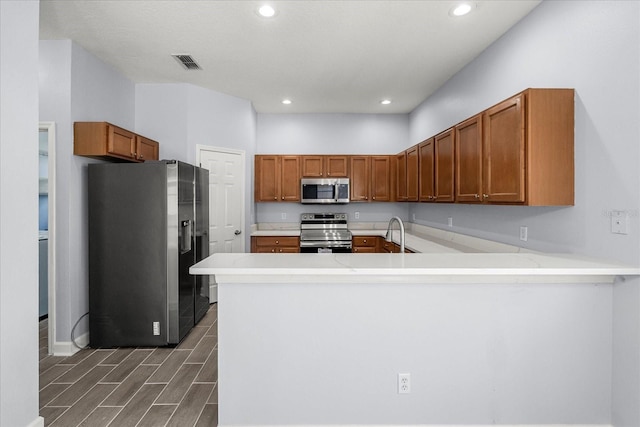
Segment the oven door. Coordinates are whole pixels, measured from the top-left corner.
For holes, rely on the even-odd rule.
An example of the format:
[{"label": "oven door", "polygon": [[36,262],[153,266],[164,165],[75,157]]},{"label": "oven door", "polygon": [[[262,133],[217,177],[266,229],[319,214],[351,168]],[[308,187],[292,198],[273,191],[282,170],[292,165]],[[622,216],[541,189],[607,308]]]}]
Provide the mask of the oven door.
[{"label": "oven door", "polygon": [[351,245],[345,246],[329,246],[331,245],[319,246],[316,245],[312,246],[303,246],[301,245],[300,249],[300,253],[351,253],[352,251]]}]

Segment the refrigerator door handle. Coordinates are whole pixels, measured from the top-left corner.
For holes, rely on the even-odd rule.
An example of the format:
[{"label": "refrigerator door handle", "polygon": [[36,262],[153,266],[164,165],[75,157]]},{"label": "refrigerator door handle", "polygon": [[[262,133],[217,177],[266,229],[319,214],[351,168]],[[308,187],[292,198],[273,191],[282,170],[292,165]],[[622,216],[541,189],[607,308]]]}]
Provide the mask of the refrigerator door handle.
[{"label": "refrigerator door handle", "polygon": [[183,254],[191,251],[192,247],[192,238],[193,234],[192,225],[192,220],[182,220],[181,223],[182,230],[180,242],[180,253]]}]

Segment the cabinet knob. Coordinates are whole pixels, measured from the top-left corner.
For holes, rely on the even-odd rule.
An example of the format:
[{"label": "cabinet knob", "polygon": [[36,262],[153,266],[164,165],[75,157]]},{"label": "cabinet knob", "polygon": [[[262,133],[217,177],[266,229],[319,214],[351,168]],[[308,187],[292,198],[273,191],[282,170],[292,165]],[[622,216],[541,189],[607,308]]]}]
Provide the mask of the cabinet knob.
[{"label": "cabinet knob", "polygon": [[277,200],[277,197],[274,197],[274,200]]},{"label": "cabinet knob", "polygon": [[271,252],[274,253],[275,253],[275,249],[272,249]]},{"label": "cabinet knob", "polygon": [[367,240],[365,239],[362,240],[364,241],[362,242],[367,243]]},{"label": "cabinet knob", "polygon": [[486,198],[484,199],[489,198],[489,195],[487,194],[483,194],[483,198]]},{"label": "cabinet knob", "polygon": [[144,158],[143,154],[140,154],[139,158],[142,159]]},{"label": "cabinet knob", "polygon": [[375,200],[376,198],[377,197],[373,196],[372,199]]},{"label": "cabinet knob", "polygon": [[282,196],[281,199],[284,200],[284,196]]},{"label": "cabinet knob", "polygon": [[279,240],[277,240],[276,239],[275,244],[279,244]]},{"label": "cabinet knob", "polygon": [[476,194],[473,196],[477,199],[478,199],[481,197],[477,194]]}]

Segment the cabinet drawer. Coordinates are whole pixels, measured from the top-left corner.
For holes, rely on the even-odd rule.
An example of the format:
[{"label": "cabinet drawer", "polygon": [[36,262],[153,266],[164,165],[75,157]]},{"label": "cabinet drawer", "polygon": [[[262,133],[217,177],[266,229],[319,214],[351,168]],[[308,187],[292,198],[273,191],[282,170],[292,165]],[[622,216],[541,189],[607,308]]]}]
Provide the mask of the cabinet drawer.
[{"label": "cabinet drawer", "polygon": [[266,246],[289,247],[299,247],[299,238],[296,236],[256,236],[255,238],[256,246]]},{"label": "cabinet drawer", "polygon": [[382,243],[382,252],[393,253],[398,253],[399,251],[399,247],[395,243],[384,240]]},{"label": "cabinet drawer", "polygon": [[355,247],[354,245],[353,249],[353,253],[375,253],[377,252],[376,247],[365,246]]},{"label": "cabinet drawer", "polygon": [[260,246],[256,248],[255,253],[298,253],[300,248],[296,247],[288,247],[268,246]]},{"label": "cabinet drawer", "polygon": [[378,237],[374,236],[354,236],[353,239],[353,246],[356,247],[376,247]]}]

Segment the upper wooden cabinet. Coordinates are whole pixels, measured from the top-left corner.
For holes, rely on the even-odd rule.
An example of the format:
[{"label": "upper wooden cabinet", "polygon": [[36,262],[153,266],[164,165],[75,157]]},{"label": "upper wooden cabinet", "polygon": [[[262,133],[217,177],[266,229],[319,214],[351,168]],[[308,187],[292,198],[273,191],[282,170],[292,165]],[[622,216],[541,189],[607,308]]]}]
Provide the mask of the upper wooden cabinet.
[{"label": "upper wooden cabinet", "polygon": [[159,143],[148,138],[136,134],[136,148],[137,158],[142,161],[149,160],[157,160],[159,157]]},{"label": "upper wooden cabinet", "polygon": [[454,156],[455,150],[455,146],[454,142],[455,138],[454,129],[450,129],[434,137],[435,169],[435,178],[434,182],[435,190],[435,201],[440,202],[453,202],[455,199],[454,178],[455,172],[455,161]]},{"label": "upper wooden cabinet", "polygon": [[498,104],[483,113],[483,201],[490,203],[522,204],[531,206],[574,205],[574,89],[529,89]]},{"label": "upper wooden cabinet", "polygon": [[274,155],[255,155],[255,170],[254,197],[256,202],[300,202],[300,156]]},{"label": "upper wooden cabinet", "polygon": [[332,155],[303,155],[301,158],[302,177],[320,178],[325,177],[348,177],[348,156]]},{"label": "upper wooden cabinet", "polygon": [[418,187],[418,167],[419,163],[418,154],[418,145],[416,145],[406,150],[406,189],[407,201],[412,202],[416,202],[419,200]]},{"label": "upper wooden cabinet", "polygon": [[484,148],[484,163],[485,167],[483,191],[483,200],[489,202],[502,202],[523,203],[525,199],[525,169],[526,161],[524,128],[525,122],[524,95],[520,94],[487,110],[484,114],[485,127]]},{"label": "upper wooden cabinet", "polygon": [[435,193],[435,142],[433,137],[424,141],[418,145],[418,157],[419,163],[418,167],[419,181],[419,202],[432,202],[436,200]]},{"label": "upper wooden cabinet", "polygon": [[159,143],[155,141],[106,122],[74,122],[74,154],[77,155],[96,158],[123,160],[135,162],[141,162],[147,160],[158,160],[159,156]]},{"label": "upper wooden cabinet", "polygon": [[405,150],[395,156],[396,174],[396,201],[404,202],[408,201],[407,192],[407,154]]},{"label": "upper wooden cabinet", "polygon": [[372,201],[387,202],[393,200],[392,191],[392,182],[393,171],[391,157],[384,155],[375,155],[370,157],[371,167],[370,192]]},{"label": "upper wooden cabinet", "polygon": [[454,128],[455,132],[454,138],[455,140],[455,200],[458,202],[464,202],[477,203],[482,202],[483,186],[483,161],[482,138],[482,115],[479,114],[459,124]]},{"label": "upper wooden cabinet", "polygon": [[387,202],[392,200],[391,187],[391,160],[389,156],[350,156],[350,189],[351,193],[350,198],[351,202]]}]

